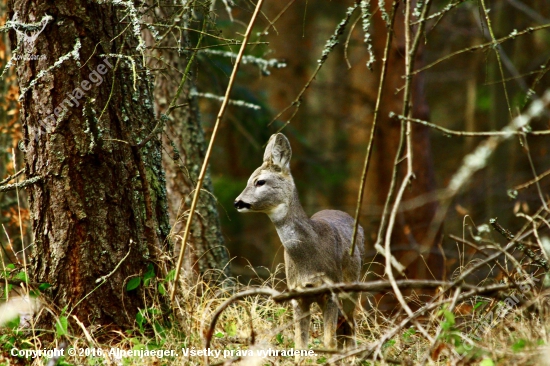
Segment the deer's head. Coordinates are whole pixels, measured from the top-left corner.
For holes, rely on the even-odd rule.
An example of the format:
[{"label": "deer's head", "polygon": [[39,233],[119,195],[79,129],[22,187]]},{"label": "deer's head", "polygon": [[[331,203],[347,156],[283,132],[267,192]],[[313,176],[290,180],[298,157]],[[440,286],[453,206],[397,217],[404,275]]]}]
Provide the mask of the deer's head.
[{"label": "deer's head", "polygon": [[288,139],[283,134],[279,133],[271,136],[264,153],[263,162],[261,166],[255,170],[248,180],[247,185],[243,192],[235,200],[234,205],[239,212],[263,212],[268,214],[273,221],[285,215],[292,200],[295,193],[295,187],[293,179],[290,172],[290,160],[292,152]]}]

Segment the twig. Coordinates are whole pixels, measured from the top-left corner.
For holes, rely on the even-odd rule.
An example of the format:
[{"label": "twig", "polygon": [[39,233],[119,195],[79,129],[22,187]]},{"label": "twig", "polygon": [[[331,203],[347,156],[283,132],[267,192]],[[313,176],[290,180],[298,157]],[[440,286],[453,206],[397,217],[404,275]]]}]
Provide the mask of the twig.
[{"label": "twig", "polygon": [[226,90],[225,97],[220,108],[212,134],[211,138],[196,185],[194,194],[182,242],[182,246],[177,263],[174,283],[171,290],[170,301],[174,302],[175,293],[186,247],[191,228],[191,223],[193,219],[198,201],[198,199],[202,186],[214,142],[216,138],[220,123],[228,104],[230,94],[232,90],[236,77],[237,72],[240,64],[254,24],[262,4],[263,4],[263,0],[258,0],[256,7],[244,36],[243,41],[232,72],[230,77],[228,86]]},{"label": "twig", "polygon": [[[323,294],[334,293],[361,292],[377,292],[386,291],[392,287],[390,281],[382,280],[377,281],[365,282],[360,282],[349,284],[332,284],[309,288],[294,290],[283,293],[273,289],[265,287],[247,290],[238,293],[233,295],[217,307],[210,322],[208,329],[204,330],[203,334],[205,341],[205,349],[210,347],[213,334],[220,316],[231,304],[248,296],[255,296],[257,295],[268,296],[275,302],[287,302],[297,298],[312,297],[316,297]],[[510,288],[512,284],[493,284],[481,287],[464,283],[459,286],[469,291],[457,296],[458,301],[474,295],[485,294],[493,294]],[[397,280],[396,284],[403,289],[426,288],[439,288],[453,286],[454,282],[431,280]],[[447,299],[442,302],[428,304],[407,319],[407,323],[423,313],[438,306],[443,303],[448,302]]]},{"label": "twig", "polygon": [[36,176],[18,183],[8,184],[10,185],[5,185],[0,187],[0,192],[5,192],[22,188],[29,186],[36,183],[37,182],[43,178],[40,176]]},{"label": "twig", "polygon": [[83,297],[74,305],[70,311],[69,311],[67,316],[72,314],[72,313],[80,303],[81,303],[89,296],[93,293],[106,282],[106,280],[116,272],[120,266],[126,259],[129,255],[131,251],[132,245],[132,239],[130,239],[130,243],[128,253],[122,258],[111,272],[104,276],[102,276],[95,281],[98,285],[92,290]]},{"label": "twig", "polygon": [[[192,54],[188,62],[177,90],[175,95],[170,104],[166,114],[168,116],[176,106],[177,101],[182,91],[190,71],[191,66],[197,53],[197,48],[192,53]],[[203,37],[206,28],[207,20],[204,18],[203,23],[202,30],[199,37],[196,48],[199,47]],[[245,48],[241,45],[241,49]],[[244,43],[246,44],[247,38]]]},{"label": "twig", "polygon": [[[422,18],[418,20],[411,23],[411,25],[416,25],[423,22],[426,22],[437,17],[442,17],[452,9],[466,1],[467,0],[460,0],[456,2],[448,5],[440,11],[429,16],[425,18]],[[437,20],[439,21],[441,18]]]},{"label": "twig", "polygon": [[[379,280],[367,282],[359,282],[348,284],[343,283],[326,285],[316,287],[290,291],[271,296],[274,302],[284,302],[299,298],[310,297],[315,297],[323,294],[332,293],[363,292],[383,292],[392,288],[391,282],[387,280]],[[430,289],[447,288],[458,285],[454,282],[435,280],[396,280],[395,283],[401,290],[414,289]],[[467,290],[477,289],[478,286],[465,283],[461,283],[460,286]],[[490,290],[494,292],[499,290]]]},{"label": "twig", "polygon": [[[148,136],[136,145],[136,147],[140,148],[142,147],[148,142],[156,135],[162,132],[163,129],[166,121],[168,119],[167,115],[163,114],[162,114],[156,125]],[[174,106],[174,108],[176,107],[178,106]]]},{"label": "twig", "polygon": [[40,287],[40,283],[34,282],[29,282],[24,280],[18,279],[12,279],[0,278],[0,281],[4,282],[6,284],[13,285],[21,287],[23,287],[27,285],[30,286],[37,288],[39,285]]},{"label": "twig", "polygon": [[[438,328],[434,337],[434,341],[432,342],[431,343],[429,348],[425,354],[421,364],[424,365],[426,364],[436,346],[442,331],[443,331],[443,326],[440,324]],[[456,305],[458,297],[459,296],[462,289],[461,287],[457,287],[450,303],[448,309],[451,313]],[[454,353],[455,352],[457,351],[453,349]]]},{"label": "twig", "polygon": [[480,0],[483,11],[492,42],[494,45],[494,49],[501,76],[501,81],[507,105],[510,118],[513,118],[508,92],[506,85],[505,79],[499,47],[495,37],[493,29],[489,15],[489,11],[486,7],[485,0]]},{"label": "twig", "polygon": [[[411,316],[409,316],[403,320],[395,327],[380,338],[375,345],[369,345],[353,349],[344,354],[339,357],[334,357],[328,360],[328,364],[333,364],[340,360],[360,354],[363,359],[368,358],[377,348],[381,346],[394,336],[412,321],[422,315],[429,311],[437,308],[446,303],[452,301],[452,299],[444,299],[444,300],[429,303],[419,309]],[[489,286],[472,288],[471,290],[462,293],[458,296],[456,301],[460,301],[476,295],[491,293],[502,291],[510,288],[511,284],[494,284]],[[464,284],[460,286],[464,288]]]},{"label": "twig", "polygon": [[390,117],[399,119],[399,120],[412,122],[426,126],[440,131],[444,133],[449,135],[471,137],[488,136],[486,137],[495,136],[524,135],[550,135],[550,130],[546,130],[532,131],[528,130],[516,131],[487,131],[473,132],[452,130],[435,124],[430,122],[414,118],[407,117],[390,112]]},{"label": "twig", "polygon": [[532,32],[548,28],[550,28],[550,24],[545,24],[540,26],[534,27],[529,27],[522,31],[518,32],[513,32],[509,35],[498,39],[493,42],[490,42],[470,47],[454,52],[431,63],[421,68],[416,70],[412,73],[413,75],[426,70],[440,63],[460,54],[473,51],[480,50],[485,48],[494,46],[495,44],[499,44],[511,39],[514,39],[519,36],[532,33]]},{"label": "twig", "polygon": [[[520,250],[527,256],[532,260],[537,263],[544,268],[546,272],[550,271],[550,266],[547,260],[536,255],[531,249],[524,245],[521,241],[517,241],[517,246],[519,250]],[[514,235],[508,230],[503,227],[498,223],[496,218],[492,218],[490,221],[491,226],[500,234],[510,241],[514,240]]]},{"label": "twig", "polygon": [[273,27],[276,32],[277,32],[275,27],[274,25],[278,20],[288,9],[295,1],[296,0],[290,0],[274,19],[271,21],[268,20],[269,24],[261,33],[262,35],[266,35],[270,27]]},{"label": "twig", "polygon": [[[218,320],[223,311],[234,302],[248,296],[257,295],[264,295],[273,297],[281,293],[270,288],[258,288],[260,289],[255,289],[243,291],[235,294],[221,304],[215,311],[209,326],[207,330],[203,332],[204,337],[205,341],[205,349],[208,349],[210,346],[212,337]],[[205,355],[205,364],[208,365],[208,355]]]},{"label": "twig", "polygon": [[519,190],[524,189],[535,183],[539,181],[543,178],[549,175],[550,175],[550,170],[547,170],[547,171],[539,175],[533,179],[525,183],[513,187],[514,190]]},{"label": "twig", "polygon": [[[513,136],[515,131],[522,130],[528,128],[531,120],[541,115],[550,103],[550,89],[548,89],[541,98],[535,99],[524,113],[512,119],[509,124],[501,129],[502,134],[491,136],[482,142],[469,154],[464,157],[461,165],[451,178],[444,193],[447,199],[441,203],[429,227],[438,227],[440,222],[442,221],[449,207],[451,200],[471,178],[476,172],[484,168],[487,164],[490,157],[499,145]],[[435,234],[435,229],[428,234],[428,239],[432,240],[432,238]]]},{"label": "twig", "polygon": [[291,121],[296,114],[301,103],[304,94],[311,84],[327,59],[330,53],[338,43],[338,37],[342,34],[354,11],[358,6],[357,2],[353,7],[349,7],[345,17],[338,25],[335,31],[326,44],[318,63],[317,67],[305,85],[292,103],[277,114],[268,124],[269,127],[273,123],[288,110],[293,107],[295,108],[292,114],[281,128],[276,132],[281,132]]},{"label": "twig", "polygon": [[[355,249],[361,209],[363,201],[364,191],[367,176],[370,163],[370,159],[376,130],[382,94],[387,73],[387,66],[389,55],[389,51],[393,37],[393,27],[395,19],[396,8],[398,7],[398,2],[394,0],[392,7],[390,18],[390,24],[388,30],[384,52],[382,67],[378,90],[378,94],[373,115],[373,121],[366,153],[358,196],[352,239],[352,243],[350,251],[350,255],[352,255]],[[401,265],[397,259],[392,255],[391,258],[391,263],[398,272],[402,274],[405,268]],[[386,255],[379,243],[375,247],[382,255]]]},{"label": "twig", "polygon": [[[480,253],[485,257],[487,257],[490,255],[484,249],[491,249],[499,251],[507,257],[516,266],[514,267],[521,271],[521,265],[513,255],[507,251],[506,251],[501,247],[497,245],[487,245],[481,248],[465,239],[456,236],[450,233],[449,237],[454,240],[467,245],[473,248]],[[495,260],[494,262],[501,270],[508,279],[512,282],[514,281],[507,269],[503,267],[503,266],[499,261]]]},{"label": "twig", "polygon": [[[407,314],[412,317],[413,312],[406,302],[395,280],[391,264],[391,251],[390,246],[393,229],[399,206],[406,188],[414,177],[412,162],[412,146],[411,123],[409,122],[404,126],[402,121],[400,144],[406,140],[406,147],[407,171],[402,181],[401,186],[397,193],[389,218],[385,238],[385,271],[389,279],[397,299]],[[408,116],[411,110],[410,105],[412,78],[411,74],[417,50],[420,44],[420,39],[426,23],[421,23],[418,27],[412,44],[411,45],[409,33],[411,4],[406,2],[405,17],[405,36],[406,40],[405,69],[406,82],[403,100],[403,115]],[[415,324],[419,331],[428,339],[432,342],[434,341],[422,325],[417,322]],[[422,9],[421,17],[424,18],[431,4],[431,0],[426,0]],[[394,166],[394,173],[398,168],[398,164],[399,154],[397,154]]]},{"label": "twig", "polygon": [[23,168],[16,173],[5,178],[4,180],[0,181],[0,186],[3,185],[16,178],[20,175],[24,173],[26,170],[26,168]]}]

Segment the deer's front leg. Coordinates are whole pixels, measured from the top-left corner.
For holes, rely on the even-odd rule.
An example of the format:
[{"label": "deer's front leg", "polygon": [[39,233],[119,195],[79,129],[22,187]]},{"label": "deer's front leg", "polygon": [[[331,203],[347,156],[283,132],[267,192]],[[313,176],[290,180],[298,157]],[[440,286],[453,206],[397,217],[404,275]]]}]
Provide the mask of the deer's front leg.
[{"label": "deer's front leg", "polygon": [[338,319],[338,307],[337,298],[334,294],[330,294],[322,306],[324,321],[324,346],[327,348],[332,349],[336,348],[337,343],[336,340],[336,331]]},{"label": "deer's front leg", "polygon": [[292,300],[293,310],[294,310],[295,332],[295,349],[307,349],[308,345],[309,332],[310,320],[311,316],[309,310],[311,305],[307,302],[298,300]]}]

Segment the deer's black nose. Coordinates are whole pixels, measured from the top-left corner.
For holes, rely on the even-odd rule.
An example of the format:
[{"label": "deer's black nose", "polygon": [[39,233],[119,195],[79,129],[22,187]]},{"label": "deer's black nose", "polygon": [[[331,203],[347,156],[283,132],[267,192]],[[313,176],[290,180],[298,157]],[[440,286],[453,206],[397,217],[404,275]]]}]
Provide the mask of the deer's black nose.
[{"label": "deer's black nose", "polygon": [[250,209],[251,207],[251,205],[250,204],[245,202],[241,200],[236,200],[234,203],[234,207],[238,209],[242,209],[245,208]]}]

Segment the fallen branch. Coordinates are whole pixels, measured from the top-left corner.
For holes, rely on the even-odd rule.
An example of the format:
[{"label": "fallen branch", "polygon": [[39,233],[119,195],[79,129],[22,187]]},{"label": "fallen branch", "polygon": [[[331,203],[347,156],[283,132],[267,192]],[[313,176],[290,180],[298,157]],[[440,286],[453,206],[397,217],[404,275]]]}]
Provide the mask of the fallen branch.
[{"label": "fallen branch", "polygon": [[[235,294],[221,304],[215,311],[213,317],[211,321],[208,329],[203,333],[205,338],[205,349],[208,349],[210,346],[215,327],[220,316],[226,308],[236,301],[248,296],[259,295],[265,295],[273,297],[279,295],[280,292],[270,288],[260,288],[256,289],[248,290]],[[205,364],[208,365],[208,356],[205,356]]]},{"label": "fallen branch", "polygon": [[[214,312],[208,328],[203,331],[205,342],[205,350],[210,347],[215,328],[222,313],[233,303],[246,297],[259,295],[264,296],[269,296],[274,301],[279,303],[289,301],[293,299],[307,297],[313,297],[328,293],[367,292],[380,292],[392,289],[392,285],[390,281],[381,280],[371,282],[344,284],[343,283],[326,285],[312,288],[299,289],[290,291],[283,293],[273,289],[265,287],[246,290],[235,294],[218,306]],[[494,294],[510,288],[514,285],[510,283],[500,284],[493,284],[485,286],[478,286],[465,283],[455,287],[468,290],[459,296],[454,297],[455,301],[463,300],[474,295],[485,294],[485,295]],[[394,281],[401,290],[419,288],[448,288],[454,284],[454,282],[431,280],[398,280]],[[406,319],[405,323],[402,322],[399,329],[425,312],[449,301],[451,301],[447,299],[434,303],[430,303],[418,310]],[[208,364],[208,359],[206,359],[204,364]],[[364,352],[364,349],[356,353]]]}]

